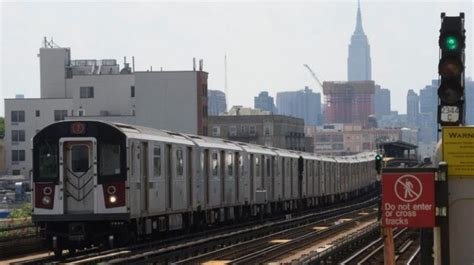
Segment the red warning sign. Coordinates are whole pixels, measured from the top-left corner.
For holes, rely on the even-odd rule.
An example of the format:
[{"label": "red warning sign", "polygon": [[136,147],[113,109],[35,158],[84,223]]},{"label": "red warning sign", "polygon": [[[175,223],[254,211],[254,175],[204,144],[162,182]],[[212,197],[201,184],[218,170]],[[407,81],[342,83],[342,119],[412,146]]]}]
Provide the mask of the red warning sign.
[{"label": "red warning sign", "polygon": [[383,173],[382,178],[383,191],[382,198],[382,225],[388,227],[435,227],[435,207],[434,184],[434,172],[410,172],[406,168],[404,172],[391,172]]}]

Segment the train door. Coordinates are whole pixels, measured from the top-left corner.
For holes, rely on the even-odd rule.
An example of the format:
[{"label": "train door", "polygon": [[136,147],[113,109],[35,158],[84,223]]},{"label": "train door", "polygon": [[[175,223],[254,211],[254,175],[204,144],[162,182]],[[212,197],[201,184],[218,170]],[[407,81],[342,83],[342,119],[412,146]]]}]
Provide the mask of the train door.
[{"label": "train door", "polygon": [[293,170],[293,160],[292,158],[288,158],[290,166],[289,171],[290,171],[289,175],[290,179],[290,198],[294,198],[296,196],[296,192],[293,189],[293,178],[295,177],[293,173],[294,173]]},{"label": "train door", "polygon": [[234,173],[235,193],[235,197],[234,201],[237,203],[239,202],[240,194],[240,181],[241,167],[241,163],[242,163],[240,154],[237,152],[235,152],[234,157]]},{"label": "train door", "polygon": [[188,197],[188,201],[187,203],[189,208],[193,208],[193,202],[195,194],[195,192],[193,188],[192,189],[193,177],[193,164],[192,147],[187,147],[187,175],[186,173],[187,186],[186,193]]},{"label": "train door", "polygon": [[130,175],[129,179],[130,183],[130,191],[129,195],[130,201],[131,213],[134,215],[139,215],[141,211],[141,197],[142,195],[140,179],[141,180],[140,145],[139,141],[131,141],[130,148]]},{"label": "train door", "polygon": [[272,156],[271,159],[271,172],[270,176],[271,198],[272,200],[276,200],[278,198],[275,198],[275,183],[277,176],[276,176],[278,171],[277,164],[277,158],[274,156]]},{"label": "train door", "polygon": [[226,180],[226,166],[227,168],[226,159],[226,152],[223,150],[221,150],[220,153],[220,164],[221,166],[219,171],[220,187],[220,204],[224,204],[227,203],[226,198],[225,200]]},{"label": "train door", "polygon": [[96,159],[97,155],[96,146],[96,142],[94,138],[75,139],[61,139],[59,144],[63,147],[60,150],[60,157],[63,167],[64,199],[64,214],[79,214],[94,213],[95,207],[94,199],[96,196],[94,191],[94,187],[97,183],[97,179],[93,177],[97,175]]},{"label": "train door", "polygon": [[149,192],[148,186],[149,188],[148,181],[149,176],[148,169],[148,143],[144,142],[143,141],[140,145],[140,182],[141,196],[140,201],[141,209],[141,213],[144,214],[148,213],[149,209],[149,204],[148,200]]},{"label": "train door", "polygon": [[287,195],[286,180],[286,172],[287,168],[285,162],[286,164],[285,158],[283,157],[281,157],[281,168],[282,166],[281,175],[282,175],[281,178],[282,194],[282,198],[285,199],[286,199]]},{"label": "train door", "polygon": [[251,154],[249,156],[249,162],[250,170],[249,168],[250,175],[249,173],[250,179],[249,178],[250,188],[250,200],[253,204],[254,200],[254,196],[255,192],[254,187],[254,180],[255,168],[254,164],[255,164],[254,156],[255,155]]},{"label": "train door", "polygon": [[209,149],[205,149],[202,154],[203,167],[204,186],[205,200],[206,206],[209,206],[210,202],[210,184],[209,180],[210,176],[210,170]]},{"label": "train door", "polygon": [[165,150],[165,166],[166,164],[165,171],[165,176],[167,191],[167,209],[171,210],[173,205],[173,200],[172,202],[173,194],[172,171],[172,146],[169,144],[167,144]]}]

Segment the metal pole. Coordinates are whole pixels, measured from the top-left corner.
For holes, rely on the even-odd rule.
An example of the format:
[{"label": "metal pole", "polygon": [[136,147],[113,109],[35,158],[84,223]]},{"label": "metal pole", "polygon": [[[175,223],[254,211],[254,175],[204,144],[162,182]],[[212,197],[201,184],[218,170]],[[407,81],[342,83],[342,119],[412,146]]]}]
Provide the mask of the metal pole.
[{"label": "metal pole", "polygon": [[440,230],[440,237],[441,241],[440,244],[441,260],[441,264],[450,264],[449,247],[449,216],[448,207],[449,201],[448,194],[448,167],[447,162],[441,161],[438,166],[438,172],[435,186],[436,202],[436,226],[438,226]]}]

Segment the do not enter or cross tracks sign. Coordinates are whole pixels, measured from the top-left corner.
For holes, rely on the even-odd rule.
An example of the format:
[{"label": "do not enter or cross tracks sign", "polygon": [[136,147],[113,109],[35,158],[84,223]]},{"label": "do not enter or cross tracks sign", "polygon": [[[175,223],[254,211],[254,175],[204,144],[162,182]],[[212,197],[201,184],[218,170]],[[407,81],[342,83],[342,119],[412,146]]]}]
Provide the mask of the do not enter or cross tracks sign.
[{"label": "do not enter or cross tracks sign", "polygon": [[435,203],[434,180],[435,174],[434,169],[430,168],[386,168],[382,175],[382,223],[384,227],[435,227]]}]

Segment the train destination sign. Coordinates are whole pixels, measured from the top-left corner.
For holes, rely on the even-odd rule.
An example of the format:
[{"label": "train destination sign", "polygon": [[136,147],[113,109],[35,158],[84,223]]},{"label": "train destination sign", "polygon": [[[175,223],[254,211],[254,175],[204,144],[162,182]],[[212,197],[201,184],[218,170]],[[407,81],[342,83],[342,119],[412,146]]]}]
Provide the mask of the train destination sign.
[{"label": "train destination sign", "polygon": [[443,153],[443,160],[447,162],[448,168],[448,174],[450,178],[455,177],[474,177],[474,127],[443,127],[442,133]]},{"label": "train destination sign", "polygon": [[400,169],[389,169],[385,170],[382,176],[383,193],[382,194],[382,225],[385,227],[434,227],[435,223],[435,207],[434,184],[434,173],[433,169],[426,169],[420,168],[414,172],[409,169]]}]

